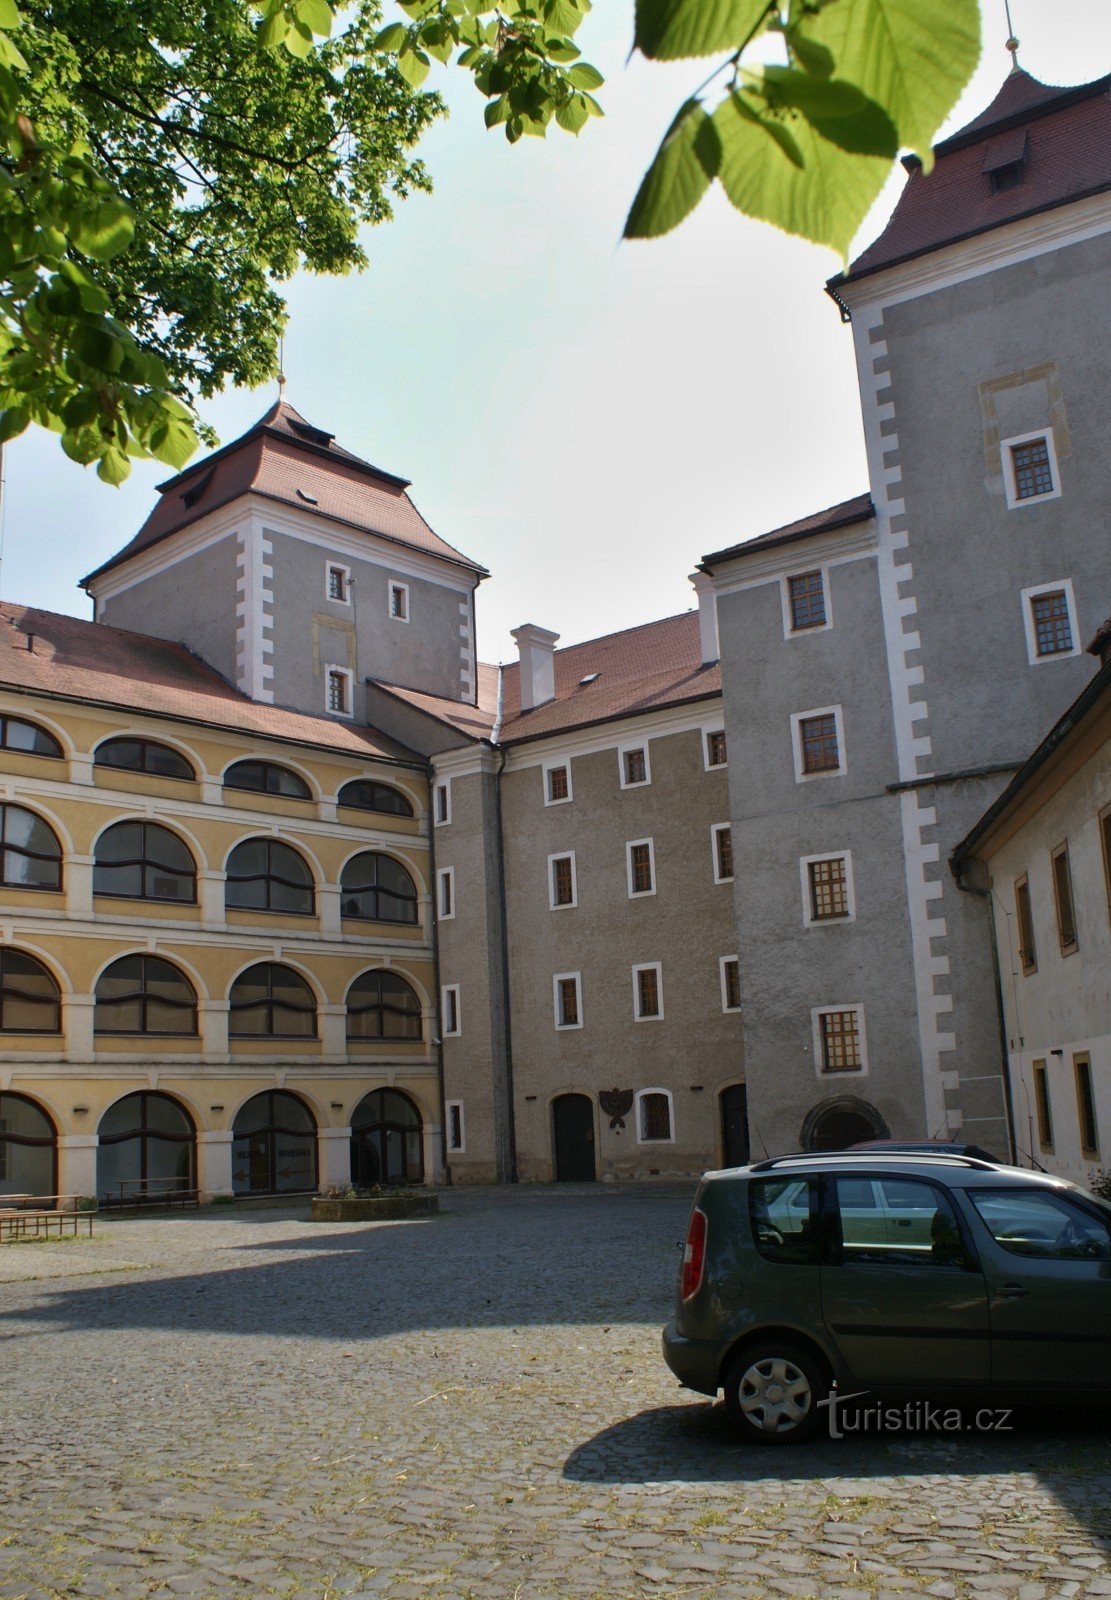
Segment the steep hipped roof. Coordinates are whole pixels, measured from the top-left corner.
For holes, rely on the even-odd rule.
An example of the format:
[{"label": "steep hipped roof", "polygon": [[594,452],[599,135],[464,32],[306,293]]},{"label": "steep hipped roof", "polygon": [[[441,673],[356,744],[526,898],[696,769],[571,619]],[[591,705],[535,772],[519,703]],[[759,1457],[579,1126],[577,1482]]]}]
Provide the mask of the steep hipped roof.
[{"label": "steep hipped roof", "polygon": [[255,735],[324,747],[349,756],[413,761],[413,753],[376,730],[253,702],[179,644],[17,604],[0,603],[0,687],[36,692],[62,699],[219,726],[243,735]]},{"label": "steep hipped roof", "polygon": [[871,518],[874,514],[874,505],[870,495],[865,493],[776,529],[705,556],[701,564],[707,571],[716,564],[762,549],[792,542],[838,529]]},{"label": "steep hipped roof", "polygon": [[[839,287],[888,267],[1023,218],[1111,189],[1111,75],[1071,88],[1045,85],[1018,68],[1010,73],[992,103],[970,123],[936,147],[934,168],[927,176],[913,157],[906,160],[909,176],[893,214],[881,235],[854,261],[847,274],[837,274],[827,285],[836,299]],[[989,174],[992,168],[1022,161],[1022,181],[994,192]]]},{"label": "steep hipped roof", "polygon": [[221,507],[245,495],[252,494],[447,561],[483,577],[487,571],[435,534],[408,496],[408,481],[379,469],[336,444],[332,435],[307,422],[288,402],[279,399],[245,434],[158,486],[160,498],[136,536],[115,555],[81,581],[86,586],[101,575]]}]

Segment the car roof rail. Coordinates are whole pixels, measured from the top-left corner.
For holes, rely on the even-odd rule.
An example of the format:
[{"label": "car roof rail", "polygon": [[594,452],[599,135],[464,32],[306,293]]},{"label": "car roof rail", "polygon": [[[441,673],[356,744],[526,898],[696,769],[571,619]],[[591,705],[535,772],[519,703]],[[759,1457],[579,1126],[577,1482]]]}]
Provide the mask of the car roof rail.
[{"label": "car roof rail", "polygon": [[950,1152],[903,1152],[876,1150],[858,1151],[844,1150],[827,1152],[793,1153],[765,1159],[752,1165],[749,1169],[753,1173],[774,1170],[781,1166],[801,1162],[810,1163],[845,1160],[868,1164],[897,1162],[904,1165],[909,1162],[942,1163],[955,1164],[986,1171],[998,1171],[999,1164],[976,1157]]}]

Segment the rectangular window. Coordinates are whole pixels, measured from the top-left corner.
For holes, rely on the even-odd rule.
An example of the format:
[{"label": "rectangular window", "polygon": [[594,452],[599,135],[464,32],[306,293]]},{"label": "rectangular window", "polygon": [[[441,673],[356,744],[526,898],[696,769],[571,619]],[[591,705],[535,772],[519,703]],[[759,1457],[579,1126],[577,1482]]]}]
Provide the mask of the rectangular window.
[{"label": "rectangular window", "polygon": [[660,963],[633,967],[634,1003],[634,1016],[636,1020],[655,1020],[663,1017],[662,985],[662,972]]},{"label": "rectangular window", "polygon": [[1053,851],[1051,857],[1053,882],[1061,955],[1070,955],[1078,949],[1078,943],[1067,841]]},{"label": "rectangular window", "polygon": [[349,588],[350,584],[350,573],[347,567],[335,564],[328,564],[326,571],[327,597],[331,601],[347,604],[350,598]]},{"label": "rectangular window", "polygon": [[574,853],[549,856],[550,888],[550,909],[556,909],[575,906],[577,902]]},{"label": "rectangular window", "polygon": [[408,585],[392,581],[389,586],[389,614],[392,619],[407,622],[409,618]]},{"label": "rectangular window", "polygon": [[859,1072],[864,1069],[863,1033],[861,1007],[851,1007],[819,1009],[817,1015],[820,1072],[824,1073]]},{"label": "rectangular window", "polygon": [[706,768],[721,767],[727,765],[727,751],[726,734],[722,729],[706,733]]},{"label": "rectangular window", "polygon": [[825,625],[826,612],[823,576],[820,570],[810,572],[792,576],[787,579],[790,611],[791,631],[796,632]]},{"label": "rectangular window", "polygon": [[720,970],[722,1001],[722,1010],[728,1012],[739,1011],[741,1007],[739,960],[734,956],[720,958]]},{"label": "rectangular window", "polygon": [[451,822],[451,798],[449,781],[444,781],[434,784],[434,821],[437,826],[445,825]]},{"label": "rectangular window", "polygon": [[563,763],[549,766],[544,769],[545,803],[551,804],[569,801],[572,797],[570,766]]},{"label": "rectangular window", "polygon": [[555,974],[553,982],[555,1013],[555,1025],[557,1029],[577,1029],[582,1027],[581,986],[581,975],[577,973]]},{"label": "rectangular window", "polygon": [[841,856],[810,860],[807,865],[810,918],[812,922],[839,920],[851,916],[851,911],[846,858]]},{"label": "rectangular window", "polygon": [[1064,590],[1053,590],[1034,595],[1030,599],[1036,657],[1041,658],[1063,653],[1070,654],[1074,652],[1074,646],[1067,594]]},{"label": "rectangular window", "polygon": [[329,666],[326,670],[327,700],[327,709],[330,713],[342,715],[351,715],[351,673],[345,669]]},{"label": "rectangular window", "polygon": [[1080,1135],[1082,1154],[1088,1158],[1099,1158],[1099,1141],[1092,1081],[1090,1059],[1086,1054],[1073,1056]]},{"label": "rectangular window", "polygon": [[1015,882],[1014,893],[1017,931],[1019,946],[1019,957],[1022,970],[1025,976],[1035,972],[1037,967],[1030,894],[1028,879],[1025,875]]},{"label": "rectangular window", "polygon": [[840,767],[840,755],[836,717],[831,711],[817,715],[800,717],[798,726],[802,771],[807,774],[837,771]]},{"label": "rectangular window", "polygon": [[712,825],[711,832],[712,854],[715,883],[722,883],[732,881],[734,874],[734,861],[731,834],[731,826],[727,824]]},{"label": "rectangular window", "polygon": [[647,749],[643,745],[619,751],[621,782],[621,788],[646,785],[650,780]]},{"label": "rectangular window", "polygon": [[441,1006],[443,1030],[443,1037],[458,1036],[461,1032],[461,1013],[459,985],[446,985],[441,990]]},{"label": "rectangular window", "polygon": [[642,1143],[657,1142],[671,1142],[673,1138],[670,1094],[660,1090],[642,1091],[637,1098],[637,1121],[638,1141]]},{"label": "rectangular window", "polygon": [[1033,1062],[1034,1093],[1039,1144],[1043,1151],[1053,1149],[1053,1134],[1051,1108],[1046,1065],[1045,1060]]},{"label": "rectangular window", "polygon": [[1045,436],[1020,444],[1011,445],[1010,449],[1015,499],[1020,500],[1051,494],[1054,489],[1054,475]]},{"label": "rectangular window", "polygon": [[451,919],[454,915],[454,868],[444,868],[437,871],[437,878],[438,894],[437,898],[438,914],[440,920]]},{"label": "rectangular window", "polygon": [[654,852],[652,839],[627,843],[627,875],[629,897],[655,894],[654,869]]},{"label": "rectangular window", "polygon": [[445,1106],[447,1122],[447,1146],[449,1153],[463,1153],[465,1149],[464,1103],[460,1101],[448,1101]]}]

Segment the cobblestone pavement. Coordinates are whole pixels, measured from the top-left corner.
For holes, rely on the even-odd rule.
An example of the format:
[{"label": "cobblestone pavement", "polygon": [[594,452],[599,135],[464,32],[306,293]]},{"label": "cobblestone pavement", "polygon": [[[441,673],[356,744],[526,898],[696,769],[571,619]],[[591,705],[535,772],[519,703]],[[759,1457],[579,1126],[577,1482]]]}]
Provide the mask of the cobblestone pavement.
[{"label": "cobblestone pavement", "polygon": [[1111,1597],[1111,1473],[1106,1426],[1074,1419],[1021,1420],[1008,1436],[851,1438],[781,1452],[737,1445],[715,1406],[677,1389],[658,1353],[688,1201],[651,1192],[449,1192],[440,1219],[403,1225],[311,1224],[299,1213],[263,1210],[102,1223],[94,1243],[7,1247],[1,1253],[0,1600],[69,1596],[218,1600],[226,1596],[474,1600],[798,1596],[861,1600],[904,1594],[977,1600]]}]

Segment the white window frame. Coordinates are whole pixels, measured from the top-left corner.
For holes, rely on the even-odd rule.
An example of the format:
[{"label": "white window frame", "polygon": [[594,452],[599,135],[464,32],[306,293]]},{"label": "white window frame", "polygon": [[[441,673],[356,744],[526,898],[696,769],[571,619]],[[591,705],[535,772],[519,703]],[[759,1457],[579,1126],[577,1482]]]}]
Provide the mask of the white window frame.
[{"label": "white window frame", "polygon": [[[442,985],[441,992],[441,1038],[452,1038],[461,1036],[461,1001],[459,984]],[[448,1024],[450,1013],[449,996],[454,997],[454,1027],[449,1028]]]},{"label": "white window frame", "polygon": [[[437,868],[436,877],[437,881],[436,892],[436,917],[438,921],[452,920],[455,916],[455,871],[454,867]],[[446,882],[449,892],[450,910],[445,912],[443,908],[443,886]]]},{"label": "white window frame", "polygon": [[[1007,509],[1018,509],[1044,503],[1061,497],[1061,485],[1053,431],[1050,426],[999,441],[1000,453]],[[1045,440],[1054,487],[1048,493],[1018,498],[1011,447],[1032,443],[1038,440]]]},{"label": "white window frame", "polygon": [[[675,1122],[674,1099],[671,1091],[660,1086],[638,1090],[635,1095],[634,1104],[634,1114],[637,1144],[648,1146],[675,1145]],[[664,1095],[668,1103],[668,1113],[670,1134],[667,1139],[648,1139],[643,1136],[642,1102],[648,1095]]]},{"label": "white window frame", "polygon": [[711,762],[710,757],[710,741],[713,735],[725,733],[724,723],[717,724],[703,725],[702,731],[704,771],[724,771],[728,766],[728,740],[726,747],[726,760],[722,762]]},{"label": "white window frame", "polygon": [[[325,564],[325,598],[330,603],[351,606],[351,569],[340,562],[328,559]],[[331,585],[331,575],[333,571],[343,573],[343,598],[335,597],[330,593]]]},{"label": "white window frame", "polygon": [[[800,565],[781,575],[780,584],[783,630],[784,640],[797,639],[819,634],[832,628],[833,622],[829,568],[825,563],[812,562]],[[821,574],[825,614],[825,621],[821,624],[806,628],[794,628],[790,592],[790,580],[815,571]]]},{"label": "white window frame", "polygon": [[[790,715],[792,750],[796,783],[801,783],[838,777],[847,774],[847,767],[842,705],[837,704],[804,710]],[[801,725],[802,721],[830,714],[834,715],[839,761],[838,767],[809,773],[804,770]]]},{"label": "white window frame", "polygon": [[728,991],[726,975],[726,968],[728,964],[733,963],[737,965],[739,978],[739,958],[735,955],[719,957],[719,975],[722,1012],[726,1014],[739,1014],[743,1008],[740,1004],[733,1006],[728,1003]]},{"label": "white window frame", "polygon": [[[803,926],[822,928],[839,926],[856,921],[855,891],[851,850],[828,851],[799,858],[803,913]],[[810,891],[809,868],[811,863],[840,859],[845,862],[845,893],[848,910],[844,917],[819,919],[813,917]]]},{"label": "white window frame", "polygon": [[[390,620],[407,624],[410,620],[410,594],[409,585],[400,581],[390,579],[387,585],[387,614]],[[393,601],[395,592],[402,594],[403,598],[404,613],[399,615],[394,610]]]},{"label": "white window frame", "polygon": [[[569,803],[573,800],[573,777],[571,759],[567,758],[554,758],[546,760],[542,763],[542,781],[544,802],[545,806],[551,806]],[[556,798],[552,798],[550,793],[549,774],[552,769],[562,768],[566,768],[567,776],[568,792],[566,796]]]},{"label": "white window frame", "polygon": [[[864,1007],[861,1002],[832,1004],[812,1008],[811,1013],[815,1073],[818,1079],[825,1082],[868,1076],[869,1066]],[[820,1019],[823,1014],[850,1012],[856,1013],[861,1067],[845,1071],[828,1071],[824,1070]]]},{"label": "white window frame", "polygon": [[[1033,586],[1022,590],[1021,595],[1028,661],[1031,666],[1048,665],[1059,661],[1072,659],[1082,653],[1077,622],[1075,598],[1071,579],[1061,579],[1056,581]],[[1041,595],[1064,592],[1070,629],[1073,643],[1071,650],[1038,655],[1035,623],[1033,613],[1033,601]]]},{"label": "white window frame", "polygon": [[[652,1023],[664,1021],[665,1013],[662,974],[662,962],[636,963],[632,968],[633,1010],[634,1021],[639,1022]],[[659,1009],[655,1014],[641,1014],[640,1009],[640,996],[638,976],[641,971],[655,970],[657,998]]]},{"label": "white window frame", "polygon": [[[465,1129],[465,1117],[464,1102],[460,1100],[450,1100],[445,1102],[445,1136],[446,1148],[449,1155],[465,1153],[466,1148]],[[452,1111],[458,1111],[459,1143],[452,1143]]]},{"label": "white window frame", "polygon": [[[324,709],[329,716],[350,719],[354,717],[353,698],[353,687],[354,675],[351,669],[343,667],[336,663],[326,663],[324,667]],[[337,710],[330,705],[330,692],[333,675],[344,679],[344,689],[345,709]]]},{"label": "white window frame", "polygon": [[[452,806],[451,783],[450,778],[436,779],[433,786],[433,825],[437,827],[450,825],[452,818]],[[441,792],[445,796],[444,814],[442,818],[439,814],[439,802],[438,797]]]},{"label": "white window frame", "polygon": [[[657,891],[656,865],[654,854],[654,841],[651,837],[626,842],[627,891],[629,899],[641,899],[655,896]],[[648,845],[652,887],[647,890],[634,890],[632,854],[634,846]]]},{"label": "white window frame", "polygon": [[713,880],[715,884],[722,884],[733,883],[735,876],[735,850],[733,859],[734,873],[728,876],[720,876],[719,871],[719,860],[718,835],[724,831],[731,832],[732,823],[726,822],[712,825],[710,829]]},{"label": "white window frame", "polygon": [[[552,852],[547,858],[547,868],[549,907],[550,911],[566,911],[577,907],[577,873],[575,853],[572,849]],[[572,897],[570,901],[562,904],[555,902],[554,863],[563,859],[570,859]]]},{"label": "white window frame", "polygon": [[[652,782],[649,740],[639,739],[625,742],[618,746],[619,782],[622,790],[649,786]],[[632,781],[626,779],[625,757],[632,751],[643,751],[645,771],[644,779]]]},{"label": "white window frame", "polygon": [[[556,1031],[570,1031],[581,1030],[583,1026],[583,1009],[581,971],[557,973],[553,975],[553,1014]],[[570,980],[574,982],[576,998],[577,1021],[570,1023],[561,1020],[560,992],[560,983]]]}]

